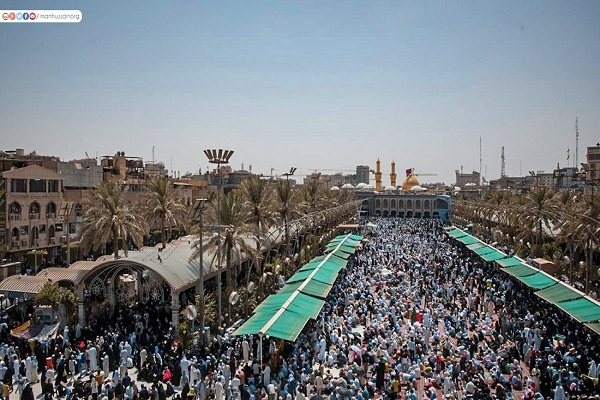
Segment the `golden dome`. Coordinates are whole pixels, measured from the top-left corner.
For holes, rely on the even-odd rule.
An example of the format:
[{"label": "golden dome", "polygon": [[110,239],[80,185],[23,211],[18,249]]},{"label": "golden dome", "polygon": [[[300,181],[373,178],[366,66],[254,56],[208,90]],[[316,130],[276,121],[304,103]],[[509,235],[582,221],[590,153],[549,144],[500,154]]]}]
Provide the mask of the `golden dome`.
[{"label": "golden dome", "polygon": [[405,191],[409,191],[412,187],[416,186],[420,186],[420,184],[418,180],[414,175],[410,174],[410,175],[406,177],[402,184],[402,190]]}]

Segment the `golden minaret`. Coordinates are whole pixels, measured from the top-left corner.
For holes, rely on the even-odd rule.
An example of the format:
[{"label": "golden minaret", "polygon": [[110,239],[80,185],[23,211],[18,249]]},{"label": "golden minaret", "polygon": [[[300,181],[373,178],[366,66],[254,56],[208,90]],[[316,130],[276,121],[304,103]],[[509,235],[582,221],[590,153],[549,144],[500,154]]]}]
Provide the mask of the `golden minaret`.
[{"label": "golden minaret", "polygon": [[380,167],[380,160],[378,159],[376,163],[376,167],[375,178],[376,184],[375,189],[378,190],[382,190],[381,181],[382,183],[382,175]]}]

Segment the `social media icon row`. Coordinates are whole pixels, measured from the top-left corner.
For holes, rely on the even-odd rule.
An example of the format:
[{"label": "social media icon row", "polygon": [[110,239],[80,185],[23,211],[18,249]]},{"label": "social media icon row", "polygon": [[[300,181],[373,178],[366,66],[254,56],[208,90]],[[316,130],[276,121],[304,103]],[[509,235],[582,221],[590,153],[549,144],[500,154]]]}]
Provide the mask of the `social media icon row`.
[{"label": "social media icon row", "polygon": [[5,21],[11,20],[10,21],[16,20],[19,21],[23,20],[25,21],[29,20],[34,21],[37,17],[36,13],[32,12],[22,12],[24,13],[18,12],[16,13],[12,12],[8,13],[6,12],[2,14],[2,19]]}]

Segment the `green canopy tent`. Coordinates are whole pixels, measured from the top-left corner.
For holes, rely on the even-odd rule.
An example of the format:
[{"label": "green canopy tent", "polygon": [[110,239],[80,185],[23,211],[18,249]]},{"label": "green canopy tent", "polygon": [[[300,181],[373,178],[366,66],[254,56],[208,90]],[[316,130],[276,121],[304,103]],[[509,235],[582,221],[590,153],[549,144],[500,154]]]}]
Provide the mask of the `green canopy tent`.
[{"label": "green canopy tent", "polygon": [[581,293],[561,282],[558,282],[554,285],[535,292],[535,296],[536,295],[547,301],[551,303],[555,303],[584,297]]},{"label": "green canopy tent", "polygon": [[477,248],[473,251],[480,256],[482,256],[486,254],[495,252],[496,250],[493,248],[489,246],[485,245],[485,246],[478,248]]},{"label": "green canopy tent", "polygon": [[347,239],[356,240],[361,240],[362,236],[352,235],[343,235],[341,240],[337,240],[337,244],[330,253],[321,258],[312,260],[292,276],[281,290],[276,294],[270,296],[256,308],[254,315],[232,334],[234,335],[263,334],[294,342],[310,318],[316,318],[324,303],[323,299],[327,296],[341,269],[345,267],[344,255],[351,256],[340,249],[345,244]]},{"label": "green canopy tent", "polygon": [[348,264],[348,260],[338,257],[333,254],[328,254],[330,255],[326,255],[318,256],[312,259],[309,263],[317,262],[322,261],[326,259],[328,263],[335,263],[339,265],[344,267]]},{"label": "green canopy tent", "polygon": [[334,266],[333,269],[321,266],[323,267],[310,270],[298,271],[291,277],[285,283],[292,283],[302,281],[304,281],[309,278],[317,281],[332,285],[335,281],[337,279],[338,273],[341,268]]},{"label": "green canopy tent", "polygon": [[300,282],[290,283],[286,284],[278,293],[288,293],[293,292],[297,290],[301,290],[301,293],[305,293],[305,294],[320,298],[326,298],[333,286],[316,280],[311,280],[305,284],[306,285],[300,288],[304,282]]},{"label": "green canopy tent", "polygon": [[478,243],[475,243],[468,245],[467,246],[468,249],[473,250],[484,247],[486,247],[486,245],[480,242],[476,242]]},{"label": "green canopy tent", "polygon": [[498,264],[500,264],[501,267],[509,267],[519,265],[523,263],[523,260],[519,260],[518,258],[514,257],[509,257],[511,258],[501,259],[497,260]]},{"label": "green canopy tent", "polygon": [[468,245],[476,243],[480,243],[480,241],[476,238],[472,236],[468,235],[466,235],[466,236],[458,238],[457,239],[457,240],[466,245]]},{"label": "green canopy tent", "polygon": [[569,300],[561,302],[556,303],[557,306],[569,314],[579,322],[589,322],[596,321],[600,320],[600,306],[588,299],[584,298],[578,298],[580,299]]},{"label": "green canopy tent", "polygon": [[505,268],[501,269],[503,271],[513,276],[518,278],[519,277],[525,276],[532,275],[538,272],[536,269],[529,266],[525,264],[521,264],[519,265]]},{"label": "green canopy tent", "polygon": [[532,275],[517,277],[517,278],[526,285],[536,290],[547,288],[552,286],[556,284],[557,280],[541,272],[539,272]]},{"label": "green canopy tent", "polygon": [[500,251],[494,250],[494,252],[483,254],[485,255],[481,255],[481,258],[488,262],[493,261],[494,261],[505,258],[507,256]]},{"label": "green canopy tent", "polygon": [[468,234],[459,229],[455,229],[457,230],[449,231],[448,234],[449,236],[454,238],[465,237],[463,236],[468,236]]}]

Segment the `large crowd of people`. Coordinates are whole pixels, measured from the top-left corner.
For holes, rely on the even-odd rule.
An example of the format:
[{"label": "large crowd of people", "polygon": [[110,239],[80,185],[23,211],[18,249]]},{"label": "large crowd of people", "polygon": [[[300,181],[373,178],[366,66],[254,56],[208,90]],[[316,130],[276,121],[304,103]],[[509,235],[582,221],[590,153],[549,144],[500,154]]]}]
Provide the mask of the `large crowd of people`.
[{"label": "large crowd of people", "polygon": [[427,219],[373,219],[374,227],[361,226],[361,233],[368,237],[341,272],[318,318],[308,324],[294,343],[267,337],[235,336],[221,331],[207,345],[185,350],[170,327],[168,312],[158,304],[139,305],[121,310],[107,319],[97,319],[88,327],[67,328],[54,339],[32,349],[27,342],[4,335],[0,353],[0,375],[4,398],[34,399],[32,385],[39,383],[45,399],[56,398],[106,400],[164,400],[168,398],[191,400],[233,400],[412,399],[470,399],[547,398],[556,400],[599,398],[597,362],[599,354],[598,336],[555,307],[541,299],[491,263],[485,263],[463,245],[448,237],[440,221]]}]

